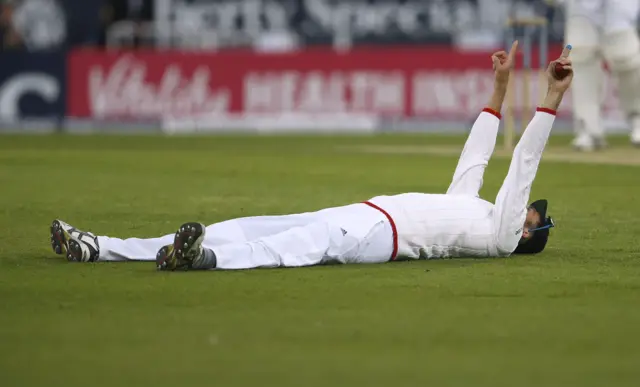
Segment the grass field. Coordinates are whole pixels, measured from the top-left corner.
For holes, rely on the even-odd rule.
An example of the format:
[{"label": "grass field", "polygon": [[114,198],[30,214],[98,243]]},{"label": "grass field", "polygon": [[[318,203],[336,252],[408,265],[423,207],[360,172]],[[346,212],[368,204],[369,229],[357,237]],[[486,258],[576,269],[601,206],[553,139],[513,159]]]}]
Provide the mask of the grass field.
[{"label": "grass field", "polygon": [[[567,138],[554,138],[533,189],[533,198],[546,197],[557,224],[546,251],[538,256],[503,259],[423,261],[375,265],[225,272],[158,273],[152,263],[72,264],[50,252],[48,225],[56,217],[98,234],[147,237],[170,233],[184,221],[197,220],[208,223],[239,216],[299,212],[364,200],[376,195],[409,191],[444,192],[449,182],[464,138],[399,135],[372,137],[232,137],[190,138],[66,136],[0,137],[0,386],[292,386],[638,386],[640,382],[640,172],[640,155],[619,140],[614,150],[591,159],[574,156],[566,146]],[[492,201],[508,167],[508,159],[498,156],[487,169],[482,195]]]}]

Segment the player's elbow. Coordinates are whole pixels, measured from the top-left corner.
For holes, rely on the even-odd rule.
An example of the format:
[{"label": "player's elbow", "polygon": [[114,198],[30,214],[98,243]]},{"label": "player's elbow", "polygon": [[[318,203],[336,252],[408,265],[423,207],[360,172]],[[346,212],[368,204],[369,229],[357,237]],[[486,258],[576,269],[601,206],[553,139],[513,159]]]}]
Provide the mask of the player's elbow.
[{"label": "player's elbow", "polygon": [[541,156],[541,151],[535,149],[531,149],[526,142],[521,141],[514,150],[512,160],[516,160],[521,163],[527,165],[537,165]]},{"label": "player's elbow", "polygon": [[515,230],[511,233],[504,232],[497,235],[496,240],[496,245],[498,253],[502,256],[507,256],[511,254],[517,248],[520,241],[520,235],[523,229],[518,229],[520,230]]}]

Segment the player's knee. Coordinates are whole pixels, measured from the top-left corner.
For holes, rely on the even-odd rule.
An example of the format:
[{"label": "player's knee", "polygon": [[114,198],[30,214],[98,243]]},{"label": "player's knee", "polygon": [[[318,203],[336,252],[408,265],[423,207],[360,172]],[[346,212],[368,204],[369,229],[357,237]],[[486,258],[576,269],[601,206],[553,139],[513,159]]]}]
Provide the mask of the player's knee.
[{"label": "player's knee", "polygon": [[574,66],[583,64],[591,64],[600,61],[600,55],[599,57],[598,47],[594,46],[573,46],[571,52],[571,58]]},{"label": "player's knee", "polygon": [[640,68],[640,42],[636,30],[625,30],[608,35],[603,50],[604,55],[612,71],[617,72],[622,72]]},{"label": "player's knee", "polygon": [[633,56],[629,56],[616,58],[609,60],[609,66],[613,72],[625,72],[640,69],[640,52],[636,52]]}]

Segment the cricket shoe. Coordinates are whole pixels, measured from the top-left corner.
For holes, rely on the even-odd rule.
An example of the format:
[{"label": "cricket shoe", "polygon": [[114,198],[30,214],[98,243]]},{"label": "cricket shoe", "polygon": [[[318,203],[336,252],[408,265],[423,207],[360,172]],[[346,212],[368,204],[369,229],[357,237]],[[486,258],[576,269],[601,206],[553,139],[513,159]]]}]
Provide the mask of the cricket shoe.
[{"label": "cricket shoe", "polygon": [[632,145],[636,147],[640,147],[640,127],[637,127],[632,130],[630,137],[630,141]]},{"label": "cricket shoe", "polygon": [[156,258],[156,266],[158,270],[170,271],[181,270],[189,270],[198,267],[197,262],[204,260],[204,251],[202,244],[205,236],[206,228],[202,223],[186,223],[181,226],[176,233],[173,244],[162,247],[158,252]]},{"label": "cricket shoe", "polygon": [[593,136],[586,133],[582,133],[575,138],[572,143],[573,148],[578,151],[589,152],[606,148],[607,144],[605,138]]},{"label": "cricket shoe", "polygon": [[79,230],[60,220],[54,220],[51,225],[50,230],[51,245],[55,253],[61,255],[65,255],[68,261],[79,262],[91,262],[96,261],[99,255],[99,249],[97,237],[91,233]]},{"label": "cricket shoe", "polygon": [[631,123],[631,127],[630,140],[631,144],[636,147],[640,147],[640,115],[635,115],[630,118]]}]

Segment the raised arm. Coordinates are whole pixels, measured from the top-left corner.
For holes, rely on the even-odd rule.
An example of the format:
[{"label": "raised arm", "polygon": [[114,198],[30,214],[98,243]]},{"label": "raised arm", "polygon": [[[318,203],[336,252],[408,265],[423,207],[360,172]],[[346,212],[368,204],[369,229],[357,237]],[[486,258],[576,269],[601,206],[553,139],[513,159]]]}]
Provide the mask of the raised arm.
[{"label": "raised arm", "polygon": [[493,68],[495,73],[494,90],[488,104],[475,121],[472,127],[462,152],[451,183],[446,194],[464,194],[477,196],[482,185],[484,171],[490,159],[495,147],[501,116],[500,112],[507,92],[510,72],[514,66],[518,43],[516,40],[508,53],[503,51],[497,52],[492,55]]},{"label": "raised arm", "polygon": [[[568,57],[570,50],[569,45],[558,60],[551,63],[547,70],[547,75],[549,86],[546,97],[522,135],[515,149],[508,173],[497,196],[494,212],[494,223],[496,240],[499,251],[506,255],[512,253],[517,247],[523,232],[531,188],[537,172],[538,166],[555,120],[555,115],[565,93],[570,85],[573,75],[570,61]],[[556,62],[562,63],[565,69],[570,70],[569,75],[562,79],[557,79],[552,75]]]}]

